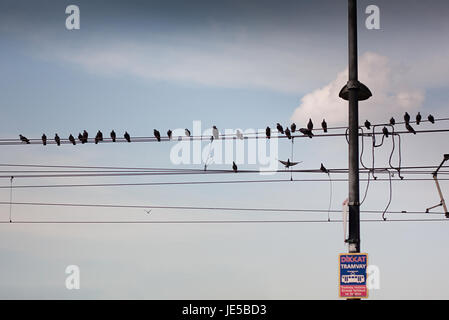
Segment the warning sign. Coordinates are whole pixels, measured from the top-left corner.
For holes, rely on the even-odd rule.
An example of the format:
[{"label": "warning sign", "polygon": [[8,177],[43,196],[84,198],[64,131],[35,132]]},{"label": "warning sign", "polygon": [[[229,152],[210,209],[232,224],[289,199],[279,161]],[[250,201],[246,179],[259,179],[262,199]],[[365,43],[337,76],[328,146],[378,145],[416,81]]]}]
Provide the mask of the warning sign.
[{"label": "warning sign", "polygon": [[368,255],[365,253],[348,253],[348,254],[339,254],[339,295],[343,298],[368,298],[367,281],[367,275]]}]

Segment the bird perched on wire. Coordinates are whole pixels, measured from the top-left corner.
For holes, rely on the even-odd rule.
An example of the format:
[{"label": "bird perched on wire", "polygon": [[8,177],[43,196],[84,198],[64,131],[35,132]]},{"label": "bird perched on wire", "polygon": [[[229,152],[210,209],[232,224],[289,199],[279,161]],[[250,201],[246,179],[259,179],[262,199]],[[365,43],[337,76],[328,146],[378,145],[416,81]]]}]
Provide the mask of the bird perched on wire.
[{"label": "bird perched on wire", "polygon": [[237,129],[236,131],[236,135],[237,139],[243,140],[243,138],[244,138],[242,133],[241,131]]},{"label": "bird perched on wire", "polygon": [[313,134],[311,130],[304,128],[300,128],[299,131],[303,134],[309,137],[310,138],[314,137],[313,136]]},{"label": "bird perched on wire", "polygon": [[110,133],[110,136],[113,142],[116,142],[116,134],[114,130],[113,129]]},{"label": "bird perched on wire", "polygon": [[238,168],[234,161],[233,160],[233,164],[232,168],[234,172],[237,172]]},{"label": "bird perched on wire", "polygon": [[188,137],[192,136],[191,135],[191,133],[186,127],[185,131],[185,135]]},{"label": "bird perched on wire", "polygon": [[311,119],[309,119],[309,121],[307,125],[307,129],[311,131],[313,131],[313,123]]},{"label": "bird perched on wire", "polygon": [[153,131],[155,138],[158,139],[156,140],[160,142],[161,140],[161,136],[159,131],[155,129],[154,128],[154,133]]},{"label": "bird perched on wire", "polygon": [[72,134],[70,134],[69,139],[70,142],[74,145],[76,145],[76,143],[75,139]]},{"label": "bird perched on wire", "polygon": [[292,139],[291,133],[289,128],[287,127],[285,130],[285,134],[289,140]]},{"label": "bird perched on wire", "polygon": [[295,133],[297,127],[295,123],[292,123],[290,129],[291,127],[291,133]]},{"label": "bird perched on wire", "polygon": [[328,132],[328,127],[326,122],[324,118],[321,124],[322,128],[325,134],[326,133]]},{"label": "bird perched on wire", "polygon": [[24,136],[20,134],[19,137],[21,141],[27,143],[25,144],[30,144],[30,143],[29,139]]},{"label": "bird perched on wire", "polygon": [[88,141],[88,133],[85,129],[83,132],[83,143],[87,143]]},{"label": "bird perched on wire", "polygon": [[167,135],[170,141],[172,138],[172,132],[170,129],[167,131]]},{"label": "bird perched on wire", "polygon": [[384,136],[387,138],[389,137],[389,132],[387,128],[385,126],[382,131],[383,131]]},{"label": "bird perched on wire", "polygon": [[219,139],[219,132],[216,126],[214,124],[212,131],[214,139]]},{"label": "bird perched on wire", "polygon": [[321,164],[320,171],[321,171],[327,174],[329,173],[329,171],[323,164],[322,162]]},{"label": "bird perched on wire", "polygon": [[393,125],[393,127],[396,123],[394,118],[392,117],[390,120],[390,125]]},{"label": "bird perched on wire", "polygon": [[405,124],[407,130],[412,133],[416,135],[416,132],[412,126],[408,123]]},{"label": "bird perched on wire", "polygon": [[103,135],[101,131],[99,130],[96,135],[95,140],[95,144],[98,144],[98,142],[103,141]]},{"label": "bird perched on wire", "polygon": [[409,123],[410,121],[410,116],[407,111],[404,116],[404,119],[405,123]]},{"label": "bird perched on wire", "polygon": [[268,139],[270,139],[271,135],[271,131],[270,127],[267,126],[265,131],[266,133],[267,140]]},{"label": "bird perched on wire", "polygon": [[302,163],[302,161],[300,162],[291,162],[289,159],[286,161],[279,160],[279,162],[285,166],[285,168],[289,168],[293,166],[295,166],[300,163]]},{"label": "bird perched on wire", "polygon": [[130,143],[131,142],[131,138],[128,132],[126,131],[125,130],[124,137],[126,140],[126,141]]},{"label": "bird perched on wire", "polygon": [[367,119],[364,124],[366,129],[369,130],[371,129],[371,124]]},{"label": "bird perched on wire", "polygon": [[57,145],[60,146],[61,143],[60,138],[56,132],[55,137],[56,138],[54,138]]},{"label": "bird perched on wire", "polygon": [[422,119],[422,117],[419,111],[418,114],[416,116],[416,124],[419,125]]},{"label": "bird perched on wire", "polygon": [[47,143],[47,137],[44,133],[42,136],[42,142],[45,147]]},{"label": "bird perched on wire", "polygon": [[83,137],[81,133],[79,133],[78,137],[79,143],[80,141],[83,145],[84,143]]},{"label": "bird perched on wire", "polygon": [[435,120],[433,116],[431,114],[430,116],[429,114],[428,119],[432,124],[435,124]]},{"label": "bird perched on wire", "polygon": [[284,130],[282,126],[282,124],[281,126],[278,122],[277,125],[277,129],[279,133],[284,134]]}]

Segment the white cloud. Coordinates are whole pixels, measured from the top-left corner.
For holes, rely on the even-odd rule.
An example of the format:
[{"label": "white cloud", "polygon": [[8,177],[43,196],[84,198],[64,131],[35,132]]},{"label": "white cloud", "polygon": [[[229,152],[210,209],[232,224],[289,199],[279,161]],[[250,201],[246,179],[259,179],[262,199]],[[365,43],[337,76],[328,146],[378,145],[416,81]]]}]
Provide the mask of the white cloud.
[{"label": "white cloud", "polygon": [[[414,112],[420,108],[425,98],[424,91],[405,85],[408,74],[399,67],[395,66],[387,57],[374,53],[368,52],[361,56],[359,62],[359,80],[369,87],[373,95],[370,99],[359,103],[359,114],[360,122],[364,122],[364,119],[370,119],[370,121],[388,121],[391,116],[395,116],[399,119],[406,110],[410,113]],[[347,82],[348,78],[348,71],[347,69],[337,75],[336,79],[331,82],[327,85],[304,96],[301,100],[301,104],[294,112],[292,116],[292,120],[302,125],[306,123],[309,118],[320,120],[324,118],[333,125],[347,123],[347,113],[348,103],[337,96],[341,89]]]}]

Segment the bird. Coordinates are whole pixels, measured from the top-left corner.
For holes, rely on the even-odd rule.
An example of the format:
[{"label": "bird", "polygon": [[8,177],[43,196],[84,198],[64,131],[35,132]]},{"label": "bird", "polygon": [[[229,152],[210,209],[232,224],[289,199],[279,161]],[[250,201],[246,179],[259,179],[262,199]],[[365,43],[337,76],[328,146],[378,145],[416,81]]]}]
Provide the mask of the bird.
[{"label": "bird", "polygon": [[322,162],[321,164],[320,171],[321,171],[327,174],[329,173],[329,171],[323,164]]},{"label": "bird", "polygon": [[365,124],[366,129],[370,130],[371,128],[371,123],[367,120],[366,119],[364,126]]},{"label": "bird", "polygon": [[291,133],[288,127],[285,129],[285,135],[286,135],[288,139],[292,139]]},{"label": "bird", "polygon": [[72,134],[70,134],[69,139],[70,142],[74,145],[76,145],[76,143],[75,139]]},{"label": "bird", "polygon": [[124,137],[125,138],[127,142],[131,142],[131,139],[129,133],[126,131],[125,130]]},{"label": "bird", "polygon": [[392,117],[390,120],[390,124],[394,126],[396,123],[394,118]]},{"label": "bird", "polygon": [[387,139],[389,136],[389,132],[387,128],[385,126],[383,129],[383,133]]},{"label": "bird", "polygon": [[241,140],[243,140],[244,137],[243,136],[242,132],[240,130],[236,130],[236,137]]},{"label": "bird", "polygon": [[47,144],[47,137],[44,133],[42,136],[42,142],[44,146]]},{"label": "bird", "polygon": [[291,126],[291,132],[294,133],[295,133],[297,127],[295,123],[292,123]]},{"label": "bird", "polygon": [[309,121],[307,125],[308,130],[313,131],[313,123],[311,119],[309,119]]},{"label": "bird", "polygon": [[422,119],[422,117],[419,111],[418,114],[416,116],[416,124],[419,125]]},{"label": "bird", "polygon": [[412,133],[416,135],[416,132],[412,126],[408,123],[405,124],[407,130]]},{"label": "bird", "polygon": [[87,143],[88,141],[88,133],[85,129],[83,132],[83,140],[84,142],[82,143]]},{"label": "bird", "polygon": [[160,143],[161,139],[160,132],[158,130],[154,129],[154,136],[156,137],[157,141],[159,141]]},{"label": "bird", "polygon": [[407,111],[404,116],[404,119],[405,123],[409,123],[410,121],[410,116]]},{"label": "bird", "polygon": [[234,172],[237,172],[238,168],[234,161],[233,160],[233,164],[232,168]]},{"label": "bird", "polygon": [[214,124],[213,129],[213,135],[214,139],[219,139],[219,132],[216,126]]},{"label": "bird", "polygon": [[56,132],[55,137],[56,138],[54,138],[57,145],[60,146],[60,141],[61,143],[60,138]]},{"label": "bird", "polygon": [[271,131],[270,127],[267,126],[266,129],[266,135],[267,139],[270,139],[271,135]]},{"label": "bird", "polygon": [[29,138],[28,140],[25,136],[24,136],[20,134],[19,136],[21,141],[27,143],[25,144],[30,144]]},{"label": "bird", "polygon": [[299,131],[303,134],[309,137],[310,138],[314,137],[313,136],[313,134],[311,130],[304,128],[300,128]]},{"label": "bird", "polygon": [[172,137],[172,131],[170,129],[167,131],[167,135],[169,139],[170,141]]},{"label": "bird", "polygon": [[328,131],[327,123],[326,122],[324,118],[321,124],[322,128],[324,132],[325,133],[329,132]]},{"label": "bird", "polygon": [[103,135],[101,131],[99,130],[97,133],[96,137],[95,138],[95,143],[96,145],[99,141],[103,141]]},{"label": "bird", "polygon": [[110,136],[113,142],[116,142],[116,134],[114,130],[113,129],[110,133]]},{"label": "bird", "polygon": [[82,134],[80,133],[79,132],[78,139],[82,144],[84,144],[84,140]]},{"label": "bird", "polygon": [[191,133],[186,127],[185,131],[185,135],[188,137],[192,136],[191,135]]},{"label": "bird", "polygon": [[282,126],[278,123],[277,124],[277,128],[278,132],[281,132],[279,133],[284,134],[284,130]]},{"label": "bird", "polygon": [[428,119],[432,124],[435,124],[435,120],[433,116],[431,114],[430,116],[429,114]]},{"label": "bird", "polygon": [[281,163],[287,168],[294,166],[302,162],[291,162],[289,159],[286,161],[279,160],[280,164]]}]

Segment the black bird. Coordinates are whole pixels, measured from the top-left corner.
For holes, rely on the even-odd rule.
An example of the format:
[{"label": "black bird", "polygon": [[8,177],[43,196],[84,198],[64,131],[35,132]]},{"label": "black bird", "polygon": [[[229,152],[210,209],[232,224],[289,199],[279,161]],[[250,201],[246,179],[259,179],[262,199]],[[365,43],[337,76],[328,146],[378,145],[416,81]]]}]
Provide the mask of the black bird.
[{"label": "black bird", "polygon": [[328,131],[327,123],[326,122],[324,118],[321,124],[322,128],[324,132],[325,133],[329,132]]},{"label": "black bird", "polygon": [[233,166],[232,167],[234,172],[237,172],[238,168],[234,161],[233,162]]},{"label": "black bird", "polygon": [[185,131],[185,135],[188,137],[192,136],[191,135],[191,133],[186,127]]},{"label": "black bird", "polygon": [[21,141],[27,143],[25,144],[30,144],[29,138],[28,140],[25,136],[24,136],[20,134],[19,136]]},{"label": "black bird", "polygon": [[157,141],[161,142],[159,141],[161,141],[161,136],[159,131],[155,129],[154,130],[154,136],[156,137]]},{"label": "black bird", "polygon": [[416,135],[416,132],[413,128],[409,123],[406,123],[405,125],[407,130],[412,133]]},{"label": "black bird", "polygon": [[219,132],[216,126],[214,124],[213,129],[213,135],[214,139],[219,139]]},{"label": "black bird", "polygon": [[396,123],[394,118],[392,117],[390,120],[390,124],[394,126]]},{"label": "black bird", "polygon": [[294,166],[302,162],[290,162],[289,158],[287,161],[285,161],[279,160],[280,164],[281,163],[287,168]]},{"label": "black bird", "polygon": [[389,136],[389,132],[387,128],[385,126],[383,129],[383,133],[387,139]]},{"label": "black bird", "polygon": [[127,142],[131,142],[131,139],[129,134],[126,130],[125,132],[124,137],[125,138]]},{"label": "black bird", "polygon": [[404,116],[404,119],[405,123],[409,123],[410,121],[410,115],[406,112]]},{"label": "black bird", "polygon": [[285,135],[286,135],[288,139],[292,139],[291,133],[288,127],[285,129]]},{"label": "black bird", "polygon": [[42,136],[42,142],[44,146],[47,144],[47,137],[44,133]]},{"label": "black bird", "polygon": [[113,142],[116,142],[116,134],[114,130],[113,129],[110,133],[110,136]]},{"label": "black bird", "polygon": [[284,130],[282,126],[278,123],[277,124],[277,128],[278,132],[281,132],[279,133],[284,134]]},{"label": "black bird", "polygon": [[365,124],[366,129],[370,130],[371,128],[371,123],[367,120],[366,119],[364,126]]},{"label": "black bird", "polygon": [[292,123],[291,126],[291,133],[295,133],[297,127],[295,123]]},{"label": "black bird", "polygon": [[419,125],[422,119],[422,117],[420,113],[419,111],[416,117],[416,124]]},{"label": "black bird", "polygon": [[429,114],[428,119],[432,124],[435,124],[435,120],[433,116],[431,114],[430,116]]},{"label": "black bird", "polygon": [[101,141],[103,141],[103,135],[101,131],[99,130],[97,133],[96,137],[95,138],[95,144],[96,144]]},{"label": "black bird", "polygon": [[82,135],[83,134],[79,133],[78,138],[79,141],[84,144],[84,140]]},{"label": "black bird", "polygon": [[172,131],[170,130],[167,131],[167,135],[169,139],[170,141],[172,137]]},{"label": "black bird", "polygon": [[300,128],[299,131],[303,134],[309,137],[310,138],[314,137],[313,136],[313,134],[311,130],[304,128]]},{"label": "black bird", "polygon": [[266,135],[267,139],[270,139],[271,135],[271,131],[270,127],[267,126],[266,131]]},{"label": "black bird", "polygon": [[70,142],[74,145],[76,145],[76,143],[75,139],[72,134],[70,134],[69,139]]},{"label": "black bird", "polygon": [[83,132],[83,143],[87,143],[88,141],[88,133],[85,129]]},{"label": "black bird", "polygon": [[309,119],[309,121],[307,125],[308,130],[313,131],[313,123],[311,119]]},{"label": "black bird", "polygon": [[321,163],[320,171],[321,171],[327,174],[329,173],[329,170]]},{"label": "black bird", "polygon": [[55,134],[55,138],[54,138],[57,145],[60,146],[60,141],[61,143],[60,138],[58,135],[58,134]]}]

